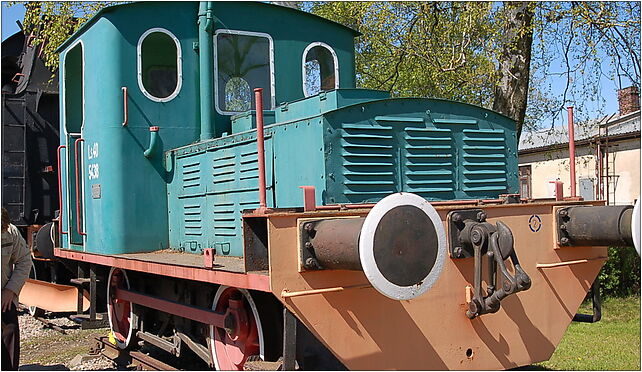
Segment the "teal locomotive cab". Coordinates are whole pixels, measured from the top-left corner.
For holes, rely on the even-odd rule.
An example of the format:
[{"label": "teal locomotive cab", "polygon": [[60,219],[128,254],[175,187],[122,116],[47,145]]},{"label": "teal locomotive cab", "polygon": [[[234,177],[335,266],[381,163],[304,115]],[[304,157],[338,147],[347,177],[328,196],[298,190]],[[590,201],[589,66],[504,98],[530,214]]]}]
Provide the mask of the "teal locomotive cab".
[{"label": "teal locomotive cab", "polygon": [[[233,128],[232,119],[252,109],[252,89],[259,87],[265,90],[264,107],[269,118],[280,103],[299,99],[323,89],[354,88],[353,30],[315,16],[284,7],[261,3],[215,2],[207,38],[213,45],[210,58],[205,58],[216,77],[207,83],[212,93],[202,94],[201,70],[205,67],[198,61],[207,48],[199,33],[199,2],[142,2],[105,7],[60,46],[61,128],[62,217],[61,248],[106,254],[144,252],[170,248],[198,252],[200,248],[216,244],[220,251],[238,255],[240,248],[226,248],[226,244],[236,246],[238,242],[225,238],[201,244],[204,238],[190,239],[198,230],[198,220],[183,218],[171,224],[191,206],[186,200],[174,211],[168,186],[184,181],[190,193],[195,190],[208,192],[214,187],[203,180],[194,179],[196,166],[182,163],[178,158],[165,161],[164,153],[200,141],[206,143],[245,129],[241,119]],[[217,229],[217,237],[229,228],[237,236],[240,210],[251,205],[243,202],[233,207],[235,219],[202,220],[203,231]],[[222,170],[233,155],[248,163],[253,144],[247,142],[246,147],[216,152]],[[216,188],[235,187],[254,188],[255,171],[248,164],[241,179],[228,184],[221,179]],[[202,110],[204,102],[211,102],[211,112]],[[213,172],[208,162],[203,167],[204,174]],[[203,130],[204,116],[213,123]],[[225,196],[219,196],[215,203],[225,205]],[[301,63],[310,65],[305,74]]]},{"label": "teal locomotive cab", "polygon": [[63,234],[60,245],[64,248],[104,254],[120,254],[170,249],[199,254],[206,248],[214,248],[219,255],[243,256],[242,214],[259,206],[254,88],[262,88],[265,125],[265,149],[268,208],[290,208],[303,206],[301,186],[315,186],[317,205],[375,202],[392,193],[402,191],[414,192],[429,200],[486,199],[517,192],[517,147],[514,122],[502,115],[471,105],[432,99],[391,99],[389,93],[355,88],[354,38],[359,34],[349,28],[304,12],[265,3],[197,2],[144,2],[105,7],[60,47],[61,125],[62,220]]},{"label": "teal locomotive cab", "polygon": [[[60,83],[63,93],[61,104],[61,145],[66,146],[62,151],[63,233],[61,246],[65,248],[107,254],[151,251],[168,248],[167,196],[166,185],[171,176],[164,166],[163,153],[168,149],[194,141],[198,138],[198,92],[197,67],[192,46],[198,36],[192,24],[197,7],[196,3],[168,3],[158,9],[152,3],[141,3],[134,6],[118,6],[107,8],[85,25],[60,48]],[[141,12],[154,12],[154,18],[141,18]]]}]

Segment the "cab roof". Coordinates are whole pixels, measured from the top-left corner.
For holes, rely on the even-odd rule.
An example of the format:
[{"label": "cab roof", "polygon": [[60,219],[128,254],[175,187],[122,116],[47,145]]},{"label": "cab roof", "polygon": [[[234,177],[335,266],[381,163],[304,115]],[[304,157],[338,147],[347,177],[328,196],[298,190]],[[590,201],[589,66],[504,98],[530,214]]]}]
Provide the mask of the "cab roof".
[{"label": "cab roof", "polygon": [[[106,14],[125,7],[134,7],[147,2],[142,2],[134,2],[107,6],[103,8],[91,18],[87,21],[75,32],[56,49],[56,53],[60,53],[76,40],[85,30],[89,28],[99,19]],[[253,5],[272,7],[277,7],[281,9],[285,12],[290,12],[294,15],[302,17],[309,17],[318,20],[320,20],[332,26],[350,31],[353,35],[353,37],[361,36],[361,33],[351,28],[311,13],[306,12],[296,9],[275,4],[260,2],[254,2]]]}]

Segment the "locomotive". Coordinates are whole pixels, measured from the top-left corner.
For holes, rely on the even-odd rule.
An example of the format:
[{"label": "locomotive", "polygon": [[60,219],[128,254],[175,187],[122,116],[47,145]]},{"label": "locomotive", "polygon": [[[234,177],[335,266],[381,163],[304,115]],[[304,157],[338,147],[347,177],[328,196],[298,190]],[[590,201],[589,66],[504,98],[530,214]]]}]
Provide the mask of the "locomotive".
[{"label": "locomotive", "polygon": [[[50,258],[78,267],[91,291],[91,317],[95,317],[100,298],[105,300],[111,336],[119,348],[132,349],[145,342],[178,356],[185,347],[217,369],[238,370],[255,363],[278,363],[281,369],[505,369],[549,359],[576,313],[606,259],[608,244],[633,244],[633,206],[605,207],[602,202],[567,198],[528,200],[518,197],[516,122],[498,113],[468,104],[428,98],[391,98],[387,92],[355,88],[354,39],[360,33],[318,16],[273,4],[221,2],[142,2],[105,7],[60,46],[60,145],[58,149],[60,212],[53,232],[56,245]],[[28,304],[48,308],[37,297]]]}]

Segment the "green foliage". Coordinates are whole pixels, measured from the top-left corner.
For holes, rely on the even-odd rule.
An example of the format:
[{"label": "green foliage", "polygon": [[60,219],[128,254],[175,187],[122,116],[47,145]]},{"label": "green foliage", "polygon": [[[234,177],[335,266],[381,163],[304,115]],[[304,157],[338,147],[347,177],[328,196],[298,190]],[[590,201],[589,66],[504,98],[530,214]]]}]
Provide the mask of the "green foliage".
[{"label": "green foliage", "polygon": [[492,106],[493,77],[496,70],[494,56],[498,29],[495,23],[492,3],[486,2],[316,2],[311,5],[309,11],[353,28],[364,34],[356,40],[356,68],[358,85],[365,88],[388,90],[394,96],[404,97],[415,96],[445,98],[472,103],[488,107]]},{"label": "green foliage", "polygon": [[[580,124],[593,118],[587,117],[587,104],[592,103],[594,107],[604,107],[605,102],[603,89],[612,90],[640,84],[640,2],[538,2],[535,14],[534,26],[535,31],[531,63],[531,77],[532,81],[527,114],[526,127],[536,129],[547,123],[551,128],[566,115],[566,106],[575,105],[576,123]],[[613,82],[609,86],[604,82],[609,80]],[[608,114],[600,110],[599,115]],[[551,82],[557,86],[554,90]]]},{"label": "green foliage", "polygon": [[608,252],[609,259],[606,262],[599,275],[602,290],[601,294],[605,297],[640,295],[640,273],[641,269],[640,262],[640,257],[633,247],[609,247]]},{"label": "green foliage", "polygon": [[[640,84],[640,2],[540,2],[529,4],[535,15],[532,21],[519,25],[508,3],[490,2],[274,2],[305,10],[354,28],[364,34],[356,40],[356,69],[358,86],[386,90],[396,97],[418,96],[452,99],[491,108],[495,100],[495,85],[499,83],[499,65],[511,61],[500,51],[510,49],[515,40],[508,36],[533,32],[533,43],[529,63],[514,72],[516,76],[530,75],[528,100],[517,97],[509,103],[513,106],[527,107],[524,129],[539,129],[546,123],[552,127],[564,114],[566,105],[574,105],[578,124],[587,120],[585,106],[588,101],[603,104],[603,76],[615,82],[604,89]],[[26,8],[24,28],[35,35],[34,43],[43,45],[45,64],[54,70],[59,61],[55,49],[71,34],[100,9],[117,2],[72,2],[9,2],[9,6],[21,4]],[[552,84],[564,86],[563,94],[559,95]],[[513,107],[509,112],[521,112]]]},{"label": "green foliage", "polygon": [[[575,105],[577,122],[586,121],[586,103],[593,102],[604,103],[602,77],[622,82],[603,88],[608,90],[640,83],[640,2],[540,2],[528,4],[534,8],[533,22],[515,30],[516,23],[508,3],[466,2],[314,2],[304,4],[303,9],[351,27],[365,34],[356,40],[356,58],[358,83],[361,87],[388,90],[395,96],[422,96],[453,99],[492,108],[494,99],[493,85],[499,83],[498,70],[501,56],[499,52],[514,41],[507,34],[519,35],[532,31],[534,35],[530,60],[530,88],[528,92],[528,103],[515,100],[512,105],[527,105],[525,129],[536,129],[548,124],[552,127],[564,115],[566,106]],[[560,86],[564,88],[562,94],[558,94]]]},{"label": "green foliage", "polygon": [[105,2],[86,2],[80,1],[58,2],[44,1],[46,2],[8,2],[6,6],[25,6],[25,17],[23,22],[23,27],[26,35],[33,34],[32,45],[42,45],[42,57],[47,67],[54,71],[58,68],[58,55],[55,51],[67,38],[102,8],[106,6],[118,3],[113,1]]}]

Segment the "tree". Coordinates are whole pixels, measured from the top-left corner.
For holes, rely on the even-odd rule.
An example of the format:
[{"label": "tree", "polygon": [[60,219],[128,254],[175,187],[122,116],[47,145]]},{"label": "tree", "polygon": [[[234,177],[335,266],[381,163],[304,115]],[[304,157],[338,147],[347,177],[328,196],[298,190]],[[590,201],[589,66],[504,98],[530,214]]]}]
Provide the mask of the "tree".
[{"label": "tree", "polygon": [[321,2],[311,4],[309,11],[358,30],[364,35],[356,40],[356,70],[359,87],[387,90],[394,96],[430,96],[464,101],[490,107],[493,88],[492,80],[486,78],[495,73],[495,64],[491,53],[481,53],[485,50],[495,50],[496,29],[491,2]]},{"label": "tree", "polygon": [[[503,113],[517,120],[518,130],[539,128],[546,122],[553,126],[569,104],[575,105],[578,121],[586,120],[584,106],[590,102],[604,103],[601,81],[605,78],[618,82],[620,88],[628,84],[640,86],[640,2],[506,2],[502,3],[480,2],[295,2],[275,2],[311,12],[353,28],[364,34],[355,41],[357,82],[360,87],[386,90],[396,97],[420,96],[451,99],[480,105]],[[77,2],[27,2],[24,28],[36,35],[34,42],[43,44],[43,53],[47,65],[55,70],[59,58],[54,51],[67,37],[101,8],[114,2]],[[563,84],[564,90],[559,94],[555,84]]]},{"label": "tree", "polygon": [[[554,122],[570,103],[578,107],[578,119],[583,119],[581,107],[585,102],[598,101],[602,95],[600,77],[606,75],[614,79],[622,77],[639,87],[640,55],[640,2],[575,2],[505,3],[409,2],[402,3],[316,2],[303,8],[364,33],[356,42],[357,83],[362,87],[388,90],[395,96],[422,96],[453,99],[488,107],[514,118],[518,125],[518,131],[540,127],[545,122]],[[558,95],[551,82],[565,84],[564,92]],[[556,65],[561,61],[566,68],[557,72]],[[607,67],[602,61],[608,57],[611,62]]]},{"label": "tree", "polygon": [[531,51],[533,36],[533,11],[536,3],[528,2],[509,2],[504,5],[503,10],[499,15],[502,19],[503,33],[505,41],[502,45],[498,60],[498,77],[494,91],[493,110],[504,114],[515,119],[518,124],[517,131],[517,136],[519,140],[525,117],[528,99],[530,76]]},{"label": "tree", "polygon": [[550,128],[564,116],[568,105],[575,105],[576,123],[588,122],[586,107],[591,103],[603,107],[605,102],[603,87],[605,81],[612,80],[614,87],[623,88],[629,85],[640,86],[640,2],[545,2],[536,4],[534,20],[534,31],[533,54],[531,66],[531,79],[535,84],[531,88],[525,126],[529,128],[541,127],[542,123],[550,123]]},{"label": "tree", "polygon": [[54,71],[58,68],[58,55],[55,51],[65,40],[83,24],[100,10],[106,6],[118,3],[113,1],[107,2],[86,2],[80,1],[58,2],[42,1],[44,2],[26,2],[22,3],[14,2],[9,2],[6,6],[15,6],[21,4],[25,6],[25,15],[23,23],[23,31],[27,34],[33,34],[34,37],[32,41],[33,45],[42,45],[42,57],[47,67]]}]

